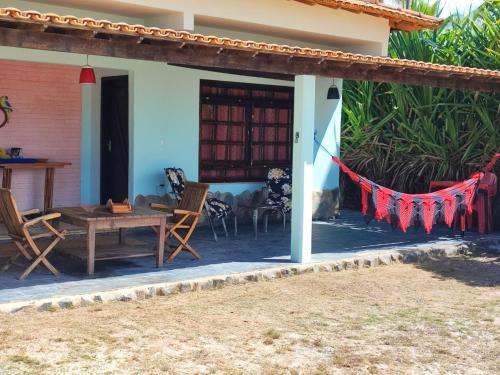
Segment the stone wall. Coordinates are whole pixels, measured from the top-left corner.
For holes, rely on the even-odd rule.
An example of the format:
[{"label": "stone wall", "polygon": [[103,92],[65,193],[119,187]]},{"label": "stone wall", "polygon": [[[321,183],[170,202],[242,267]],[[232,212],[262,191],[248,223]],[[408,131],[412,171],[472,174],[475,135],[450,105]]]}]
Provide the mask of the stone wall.
[{"label": "stone wall", "polygon": [[[219,199],[231,205],[238,218],[238,224],[250,224],[252,221],[252,209],[246,208],[261,204],[264,200],[262,191],[246,191],[237,195],[225,192],[220,192],[210,193],[210,197]],[[325,190],[313,193],[313,220],[327,219],[338,214],[339,210],[339,192],[337,188],[333,190]],[[177,206],[177,202],[169,195],[158,196],[154,195],[145,196],[139,195],[135,200],[135,205],[142,206],[147,206],[151,203],[161,203],[173,208]],[[271,215],[270,220],[274,220],[279,219],[279,215]],[[208,223],[203,216],[200,225]]]}]

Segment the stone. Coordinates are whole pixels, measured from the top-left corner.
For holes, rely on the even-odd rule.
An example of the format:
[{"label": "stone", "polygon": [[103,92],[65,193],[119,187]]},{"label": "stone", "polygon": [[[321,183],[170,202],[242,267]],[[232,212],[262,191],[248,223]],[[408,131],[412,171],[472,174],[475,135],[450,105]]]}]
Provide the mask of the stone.
[{"label": "stone", "polygon": [[[127,302],[132,301],[136,299],[136,294],[132,292],[125,292],[127,293],[117,294],[116,299],[116,301],[125,302]],[[114,299],[112,298],[109,300],[111,301]]]},{"label": "stone", "polygon": [[[223,201],[230,205],[237,217],[239,224],[252,224],[252,210],[245,208],[260,204],[264,201],[263,189],[259,189],[254,191],[245,191],[237,195],[227,192],[212,192],[209,196]],[[326,219],[336,216],[339,212],[339,194],[338,189],[331,190],[330,189],[321,191],[313,193],[313,220]],[[161,195],[147,195],[149,196],[138,195],[134,201],[134,205],[146,207],[153,203],[165,204],[170,207],[177,207],[177,202],[169,194]],[[272,214],[269,218],[270,222],[281,222],[281,216],[277,214]],[[204,214],[200,219],[199,226],[208,225],[208,221]],[[262,188],[265,188],[263,183]]]},{"label": "stone", "polygon": [[249,274],[244,276],[244,280],[248,282],[254,282],[258,281],[254,274]]},{"label": "stone", "polygon": [[153,298],[156,294],[156,288],[154,287],[148,287],[145,292],[145,298],[148,299]]},{"label": "stone", "polygon": [[462,254],[468,250],[468,247],[466,246],[452,246],[454,247],[449,247],[444,249],[444,254],[447,256],[454,256],[458,254]]},{"label": "stone", "polygon": [[135,291],[136,299],[138,300],[142,300],[146,299],[146,291],[142,289],[140,289]]},{"label": "stone", "polygon": [[403,254],[402,261],[405,263],[416,263],[418,260],[418,256],[416,252],[414,251],[408,251]]},{"label": "stone", "polygon": [[301,271],[303,271],[300,273],[304,274],[309,273],[313,273],[314,271],[314,267],[310,265],[306,265],[308,266],[304,266]]},{"label": "stone", "polygon": [[236,275],[232,275],[225,278],[225,284],[231,285],[234,284],[234,285],[246,282],[247,281],[253,281],[248,279],[247,280],[248,275],[242,275],[240,276]]},{"label": "stone", "polygon": [[377,256],[373,256],[371,260],[372,264],[371,265],[372,267],[376,267],[381,265],[380,258]]},{"label": "stone", "polygon": [[346,270],[350,270],[354,268],[354,263],[351,259],[351,261],[343,261],[342,264],[342,269]]},{"label": "stone", "polygon": [[337,189],[332,190],[328,189],[319,192],[314,192],[312,201],[313,213],[313,220],[322,220],[328,219],[334,217],[339,214],[339,190]]},{"label": "stone", "polygon": [[59,307],[63,309],[67,309],[74,308],[75,306],[72,300],[66,299],[58,302]]},{"label": "stone", "polygon": [[52,302],[48,301],[50,302],[44,302],[40,304],[37,308],[37,311],[44,312],[51,311],[56,307],[54,307]]},{"label": "stone", "polygon": [[182,282],[181,284],[180,282],[179,291],[182,293],[191,292],[193,290],[193,286],[191,282]]},{"label": "stone", "polygon": [[273,270],[268,270],[270,271],[262,271],[263,279],[268,281],[276,278],[275,273]]},{"label": "stone", "polygon": [[391,254],[391,257],[394,262],[401,262],[403,258],[402,254],[398,252],[396,253]]},{"label": "stone", "polygon": [[210,279],[206,279],[208,280],[203,280],[198,283],[200,290],[208,290],[213,288],[214,286],[213,281]]},{"label": "stone", "polygon": [[282,275],[281,270],[276,270],[276,269],[272,271],[274,275],[274,278],[282,278]]},{"label": "stone", "polygon": [[319,266],[320,273],[321,272],[331,272],[332,270],[332,266],[329,264],[323,264]]},{"label": "stone", "polygon": [[282,268],[284,269],[281,269],[280,274],[281,272],[281,277],[288,277],[292,274],[291,273],[290,269],[286,268]]},{"label": "stone", "polygon": [[263,281],[263,276],[262,272],[257,272],[256,274],[255,272],[256,281]]},{"label": "stone", "polygon": [[177,284],[168,284],[157,288],[156,291],[158,296],[166,296],[180,292],[179,291],[179,285]]},{"label": "stone", "polygon": [[332,266],[332,270],[338,272],[344,269],[344,268],[342,263],[334,263],[330,266]]},{"label": "stone", "polygon": [[94,303],[92,296],[83,295],[85,296],[80,296],[80,306],[88,306]]},{"label": "stone", "polygon": [[220,288],[225,284],[225,280],[223,279],[217,278],[219,279],[213,279],[213,284],[215,288]]},{"label": "stone", "polygon": [[373,266],[373,260],[370,258],[366,258],[364,259],[360,259],[358,265],[359,263],[359,268],[369,268]]},{"label": "stone", "polygon": [[381,255],[378,257],[378,261],[380,265],[389,265],[393,262],[392,261],[391,255]]}]

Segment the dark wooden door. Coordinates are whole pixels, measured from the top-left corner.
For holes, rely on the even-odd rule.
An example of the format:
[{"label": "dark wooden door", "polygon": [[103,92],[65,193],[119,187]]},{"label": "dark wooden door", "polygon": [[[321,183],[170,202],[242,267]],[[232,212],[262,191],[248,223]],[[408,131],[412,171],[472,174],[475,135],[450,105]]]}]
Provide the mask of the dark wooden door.
[{"label": "dark wooden door", "polygon": [[117,76],[115,77],[106,77],[102,78],[101,100],[101,203],[105,203],[110,198],[115,202],[121,202],[128,197],[129,144],[129,93],[128,76]]}]

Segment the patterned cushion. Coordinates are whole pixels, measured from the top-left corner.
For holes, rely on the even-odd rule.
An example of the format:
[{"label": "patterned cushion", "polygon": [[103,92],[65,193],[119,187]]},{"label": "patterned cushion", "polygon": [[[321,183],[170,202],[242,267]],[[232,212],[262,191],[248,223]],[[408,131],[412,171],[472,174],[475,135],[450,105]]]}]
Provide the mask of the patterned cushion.
[{"label": "patterned cushion", "polygon": [[231,206],[221,200],[214,198],[208,198],[207,201],[208,211],[210,216],[218,219],[227,217],[228,215],[232,210]]},{"label": "patterned cushion", "polygon": [[[171,186],[173,194],[175,195],[176,199],[180,202],[185,188],[185,184],[186,178],[183,170],[179,168],[166,168],[165,171],[168,180]],[[224,202],[218,199],[214,198],[208,198],[207,201],[208,214],[212,217],[218,219],[227,217],[232,210],[231,206]]]},{"label": "patterned cushion", "polygon": [[267,205],[274,206],[281,209],[284,212],[291,212],[292,179],[290,168],[273,168],[269,170],[266,183],[268,193],[268,197],[265,202]]},{"label": "patterned cushion", "polygon": [[179,168],[165,168],[165,172],[171,186],[173,194],[174,194],[177,201],[181,200],[185,187],[185,176],[183,170]]}]

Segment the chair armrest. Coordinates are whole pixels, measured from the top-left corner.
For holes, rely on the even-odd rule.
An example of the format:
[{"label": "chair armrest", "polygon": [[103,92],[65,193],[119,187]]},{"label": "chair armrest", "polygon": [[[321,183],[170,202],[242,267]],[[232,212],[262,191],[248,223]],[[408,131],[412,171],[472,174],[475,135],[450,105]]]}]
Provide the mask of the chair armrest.
[{"label": "chair armrest", "polygon": [[151,203],[150,206],[151,209],[162,210],[172,210],[172,208],[166,205],[157,203]]},{"label": "chair armrest", "polygon": [[62,215],[59,213],[52,213],[50,214],[44,215],[31,220],[26,222],[23,224],[23,228],[26,228],[34,225],[38,223],[55,219],[60,217]]},{"label": "chair armrest", "polygon": [[185,215],[195,216],[199,216],[202,214],[195,212],[186,210],[178,209],[174,209],[174,214]]},{"label": "chair armrest", "polygon": [[27,210],[20,213],[21,216],[25,216],[29,215],[38,214],[40,213],[40,210],[38,209],[30,209],[32,210]]}]

